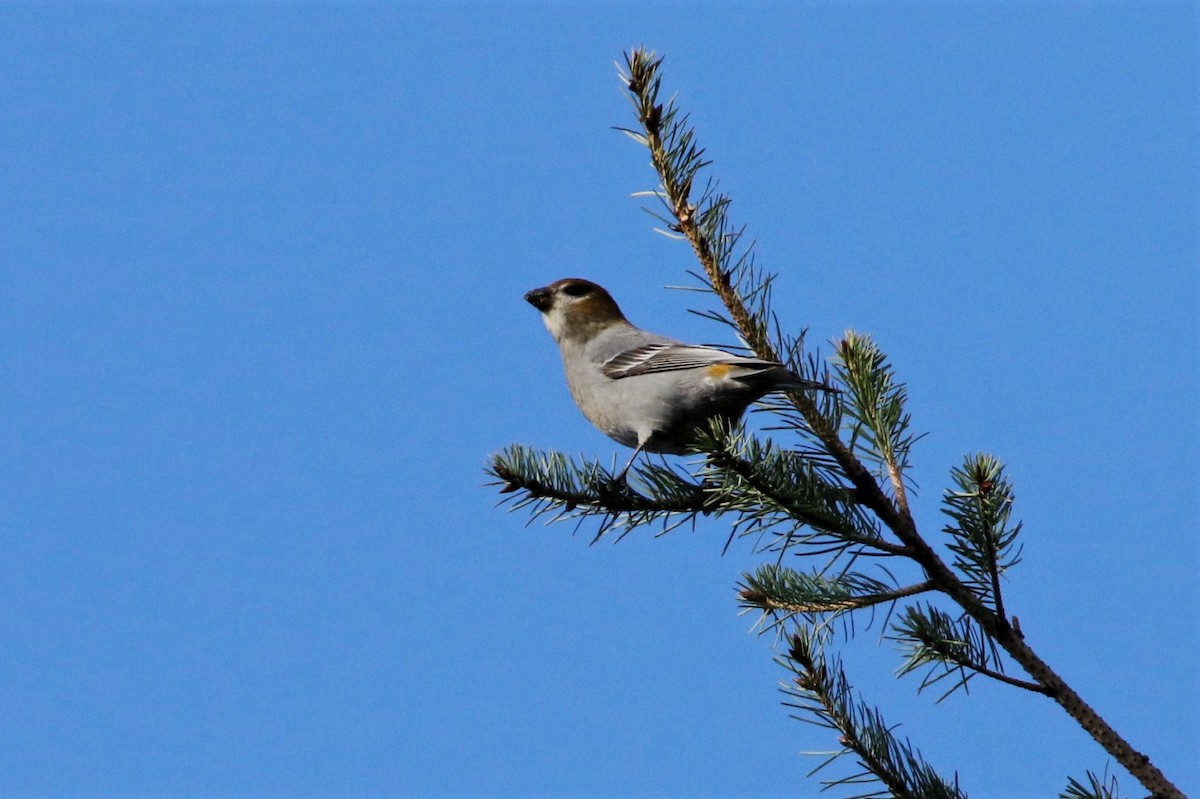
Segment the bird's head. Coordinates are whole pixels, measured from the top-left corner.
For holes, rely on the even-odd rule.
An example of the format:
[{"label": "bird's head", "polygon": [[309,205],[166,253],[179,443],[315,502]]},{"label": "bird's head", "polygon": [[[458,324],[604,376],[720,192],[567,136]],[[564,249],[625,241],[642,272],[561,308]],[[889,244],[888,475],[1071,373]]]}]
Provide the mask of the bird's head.
[{"label": "bird's head", "polygon": [[626,318],[607,290],[595,283],[582,278],[563,278],[544,287],[531,290],[524,295],[525,299],[542,313],[543,321],[557,342],[561,344],[566,341],[581,343],[614,324],[628,324]]}]

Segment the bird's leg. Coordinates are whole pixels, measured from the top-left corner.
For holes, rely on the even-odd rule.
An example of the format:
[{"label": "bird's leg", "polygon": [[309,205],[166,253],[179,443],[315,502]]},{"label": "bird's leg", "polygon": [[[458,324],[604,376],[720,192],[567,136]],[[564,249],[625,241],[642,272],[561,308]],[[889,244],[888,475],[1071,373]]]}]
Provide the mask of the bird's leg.
[{"label": "bird's leg", "polygon": [[614,479],[613,483],[627,483],[627,473],[633,464],[637,457],[642,451],[649,439],[638,442],[631,457],[620,472]]}]

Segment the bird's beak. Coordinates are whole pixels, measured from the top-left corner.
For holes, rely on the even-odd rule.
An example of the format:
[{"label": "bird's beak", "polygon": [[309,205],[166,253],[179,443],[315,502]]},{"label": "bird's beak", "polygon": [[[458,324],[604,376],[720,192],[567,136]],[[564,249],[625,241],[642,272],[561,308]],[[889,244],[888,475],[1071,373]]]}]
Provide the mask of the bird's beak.
[{"label": "bird's beak", "polygon": [[525,294],[524,299],[540,311],[545,312],[552,306],[552,292],[547,287],[541,287],[530,291]]}]

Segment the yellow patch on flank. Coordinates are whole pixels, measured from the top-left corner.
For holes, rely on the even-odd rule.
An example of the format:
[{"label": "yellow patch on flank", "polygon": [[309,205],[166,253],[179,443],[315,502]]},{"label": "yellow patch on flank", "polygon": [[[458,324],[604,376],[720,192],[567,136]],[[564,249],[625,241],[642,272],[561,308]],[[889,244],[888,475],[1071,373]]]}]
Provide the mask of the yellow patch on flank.
[{"label": "yellow patch on flank", "polygon": [[728,364],[715,364],[709,367],[708,367],[706,371],[709,376],[716,379],[722,379],[728,376],[733,367]]}]

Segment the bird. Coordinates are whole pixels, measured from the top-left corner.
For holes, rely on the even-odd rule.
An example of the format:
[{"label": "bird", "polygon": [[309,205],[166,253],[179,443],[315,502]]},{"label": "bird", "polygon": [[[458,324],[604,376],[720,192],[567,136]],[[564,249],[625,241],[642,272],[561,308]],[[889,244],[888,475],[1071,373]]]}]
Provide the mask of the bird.
[{"label": "bird", "polygon": [[770,392],[793,390],[837,390],[798,376],[781,363],[728,352],[715,347],[689,344],[638,328],[627,319],[609,292],[597,283],[581,278],[564,278],[527,292],[523,298],[541,313],[542,319],[560,349],[568,388],[579,409],[593,425],[617,442],[635,450],[613,482],[623,482],[639,453],[684,454],[697,443],[700,431],[713,418],[736,422],[751,404]]}]

